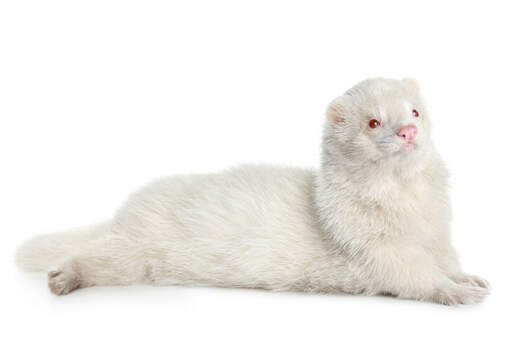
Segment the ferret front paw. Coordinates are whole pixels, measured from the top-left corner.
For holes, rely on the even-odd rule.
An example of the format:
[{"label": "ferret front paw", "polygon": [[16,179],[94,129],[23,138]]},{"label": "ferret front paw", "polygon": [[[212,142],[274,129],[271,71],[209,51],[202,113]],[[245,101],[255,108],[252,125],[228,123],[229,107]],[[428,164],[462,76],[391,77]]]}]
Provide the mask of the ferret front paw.
[{"label": "ferret front paw", "polygon": [[79,287],[79,281],[78,277],[75,272],[70,269],[58,268],[52,268],[48,273],[48,285],[52,293],[59,295],[65,295],[69,293],[75,289]]},{"label": "ferret front paw", "polygon": [[455,283],[467,286],[479,287],[482,288],[489,289],[491,288],[490,283],[486,280],[478,276],[462,273],[458,273],[451,276],[450,275],[450,279],[454,281]]},{"label": "ferret front paw", "polygon": [[439,303],[447,305],[469,304],[480,303],[489,293],[489,289],[478,286],[466,285],[462,284],[450,283],[452,284],[445,285],[440,288],[436,290],[433,296],[433,302]]}]

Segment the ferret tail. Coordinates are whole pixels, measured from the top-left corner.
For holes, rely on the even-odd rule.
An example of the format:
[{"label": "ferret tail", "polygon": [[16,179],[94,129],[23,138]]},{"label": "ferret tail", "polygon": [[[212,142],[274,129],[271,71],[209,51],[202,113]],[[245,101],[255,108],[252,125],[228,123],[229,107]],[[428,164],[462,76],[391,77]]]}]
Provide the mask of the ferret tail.
[{"label": "ferret tail", "polygon": [[97,238],[105,234],[110,223],[101,223],[64,232],[41,235],[31,239],[22,244],[17,251],[15,258],[17,266],[25,271],[46,271],[57,262],[61,259],[69,257]]}]

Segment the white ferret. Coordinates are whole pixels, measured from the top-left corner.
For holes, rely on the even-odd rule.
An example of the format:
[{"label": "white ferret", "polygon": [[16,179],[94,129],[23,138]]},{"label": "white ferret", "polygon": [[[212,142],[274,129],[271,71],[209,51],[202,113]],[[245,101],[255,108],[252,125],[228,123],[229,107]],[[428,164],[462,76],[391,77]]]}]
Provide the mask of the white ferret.
[{"label": "white ferret", "polygon": [[50,290],[59,296],[84,287],[134,284],[215,286],[372,295],[385,294],[452,305],[479,302],[489,293],[489,283],[483,279],[462,272],[449,238],[450,205],[447,189],[447,171],[431,141],[429,117],[415,80],[369,79],[358,84],[333,101],[328,107],[324,133],[322,163],[319,171],[270,166],[242,166],[219,174],[176,176],[158,180],[134,194],[110,221],[70,232],[40,236],[24,244],[17,253],[17,265],[28,271],[48,271]]}]

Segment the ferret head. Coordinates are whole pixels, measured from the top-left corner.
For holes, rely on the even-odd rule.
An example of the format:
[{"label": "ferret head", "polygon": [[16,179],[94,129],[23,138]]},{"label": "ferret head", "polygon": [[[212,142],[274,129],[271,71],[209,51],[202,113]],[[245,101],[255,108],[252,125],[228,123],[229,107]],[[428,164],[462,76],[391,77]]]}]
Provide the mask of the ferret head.
[{"label": "ferret head", "polygon": [[431,145],[430,138],[430,124],[427,112],[420,95],[419,87],[416,81],[412,79],[397,80],[378,78],[366,80],[358,84],[330,103],[327,112],[327,120],[324,141],[324,152],[329,158],[328,162],[339,160],[347,167],[351,166],[356,169],[364,167],[378,166],[382,168],[402,169],[415,168]]}]

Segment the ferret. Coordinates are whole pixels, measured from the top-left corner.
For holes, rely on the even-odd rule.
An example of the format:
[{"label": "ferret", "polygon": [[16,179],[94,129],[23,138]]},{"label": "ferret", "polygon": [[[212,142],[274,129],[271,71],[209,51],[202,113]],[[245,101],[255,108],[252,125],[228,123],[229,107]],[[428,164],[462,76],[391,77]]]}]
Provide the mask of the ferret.
[{"label": "ferret", "polygon": [[450,201],[447,189],[448,172],[431,139],[431,123],[416,80],[374,78],[359,83],[331,102],[327,108],[322,144],[322,156],[319,170],[279,166],[251,165],[241,166],[216,174],[173,176],[155,181],[132,195],[111,220],[80,229],[37,237],[25,243],[18,251],[16,261],[26,271],[47,271],[49,287],[54,294],[64,295],[82,287],[142,284],[258,288],[279,291],[297,291],[362,295],[385,295],[450,305],[481,302],[491,289],[487,280],[463,272],[450,239]]}]

